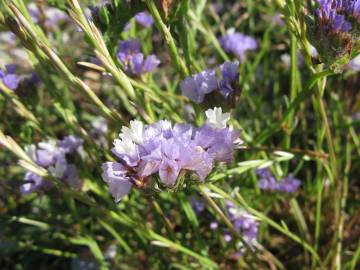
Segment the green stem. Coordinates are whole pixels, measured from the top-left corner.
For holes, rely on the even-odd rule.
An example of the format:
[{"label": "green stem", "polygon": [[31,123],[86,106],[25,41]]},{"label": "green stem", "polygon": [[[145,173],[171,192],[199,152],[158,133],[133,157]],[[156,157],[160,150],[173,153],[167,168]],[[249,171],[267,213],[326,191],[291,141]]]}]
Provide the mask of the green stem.
[{"label": "green stem", "polygon": [[189,72],[179,53],[174,40],[170,31],[163,21],[159,12],[153,0],[145,0],[145,2],[151,14],[154,19],[156,25],[165,38],[165,42],[169,51],[170,56],[172,59],[179,72],[181,72],[182,76],[183,77],[187,76]]}]

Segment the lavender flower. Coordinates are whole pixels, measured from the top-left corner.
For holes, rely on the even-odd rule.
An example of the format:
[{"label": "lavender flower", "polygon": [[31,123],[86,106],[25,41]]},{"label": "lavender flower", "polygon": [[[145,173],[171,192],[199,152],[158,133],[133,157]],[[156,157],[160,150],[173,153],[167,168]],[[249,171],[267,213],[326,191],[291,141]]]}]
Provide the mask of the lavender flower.
[{"label": "lavender flower", "polygon": [[80,138],[73,135],[69,135],[69,136],[64,137],[58,144],[60,148],[62,148],[65,152],[66,153],[72,153],[79,149],[82,145],[84,141],[84,140]]},{"label": "lavender flower", "polygon": [[[37,145],[30,145],[24,148],[31,159],[38,165],[50,171],[53,176],[65,182],[70,186],[77,189],[81,189],[82,183],[78,177],[76,168],[73,164],[69,164],[66,159],[66,155],[75,151],[79,148],[82,143],[82,141],[74,136],[68,136],[59,142],[53,141],[41,142]],[[44,192],[48,190],[53,186],[51,182],[32,172],[26,172],[24,179],[25,183],[19,188],[23,196],[34,192]]]},{"label": "lavender flower", "polygon": [[239,71],[238,73],[239,62],[225,62],[219,67],[222,78],[218,79],[216,76],[216,70],[205,70],[201,72],[187,77],[182,81],[180,86],[183,95],[184,95],[194,102],[198,104],[202,103],[207,94],[217,91],[226,99],[228,99],[230,95],[234,94],[238,87]]},{"label": "lavender flower", "polygon": [[203,126],[197,129],[188,124],[177,124],[173,126],[169,121],[160,121],[153,124],[144,126],[142,122],[135,120],[130,122],[130,127],[122,127],[119,139],[115,139],[112,151],[117,158],[119,162],[108,162],[103,165],[103,180],[108,183],[111,193],[117,202],[126,194],[127,194],[132,186],[143,187],[149,185],[153,185],[155,179],[162,186],[166,188],[174,188],[178,182],[179,176],[185,173],[193,172],[200,181],[204,181],[206,177],[212,170],[215,162],[228,162],[232,159],[234,144],[239,142],[239,133],[228,127],[226,123],[229,119],[229,114],[223,114],[221,108],[215,108],[206,112],[207,120]]},{"label": "lavender flower", "polygon": [[286,177],[278,181],[276,179],[267,168],[263,169],[258,169],[256,172],[260,179],[258,183],[259,188],[263,190],[276,191],[280,191],[290,193],[297,191],[301,184],[301,182],[290,174]]},{"label": "lavender flower", "polygon": [[5,71],[4,71],[0,69],[0,78],[5,86],[9,88],[10,89],[15,90],[18,86],[20,82],[20,78],[15,74],[16,72],[16,66],[14,65],[6,65],[5,67]]},{"label": "lavender flower", "polygon": [[194,102],[198,104],[203,102],[205,95],[210,93],[218,88],[218,82],[216,78],[214,70],[205,70],[200,73],[189,76],[184,79],[181,83],[181,89],[183,94],[189,98]]},{"label": "lavender flower", "polygon": [[192,207],[197,214],[199,214],[204,211],[205,207],[203,203],[201,201],[194,197],[191,198],[191,203]]},{"label": "lavender flower", "polygon": [[335,71],[341,71],[348,62],[352,52],[351,51],[355,44],[359,43],[360,10],[360,0],[317,0],[318,6],[313,17],[307,17],[307,21],[309,26],[309,38],[312,42],[318,51],[322,61]]},{"label": "lavender flower", "polygon": [[130,40],[123,41],[119,43],[118,57],[120,61],[123,65],[126,73],[133,76],[138,76],[147,73],[152,72],[160,63],[160,62],[155,55],[149,55],[144,60],[144,54],[140,52],[140,44],[138,40],[134,39],[128,39]]},{"label": "lavender flower", "polygon": [[233,86],[238,83],[239,75],[238,69],[239,67],[239,63],[237,62],[226,62],[220,66],[221,73],[223,78],[220,82],[219,85],[221,94],[226,98],[230,95],[235,92],[235,88],[237,88]]},{"label": "lavender flower", "polygon": [[[69,19],[68,15],[64,12],[56,8],[50,7],[46,7],[44,10],[45,22],[45,26],[48,28],[57,28],[59,23],[68,21]],[[34,23],[39,23],[42,15],[39,8],[38,7],[35,3],[31,3],[27,6],[30,16]]]},{"label": "lavender flower", "polygon": [[251,248],[255,248],[257,241],[258,232],[259,226],[259,222],[250,214],[244,210],[240,208],[235,206],[232,202],[228,201],[227,200],[226,205],[227,211],[230,219],[233,224],[235,229],[239,231],[242,235],[245,241],[248,243]]},{"label": "lavender flower", "polygon": [[259,188],[263,190],[277,190],[278,184],[275,178],[268,169],[264,168],[266,169],[258,169],[256,172],[260,179],[258,183]]},{"label": "lavender flower", "polygon": [[290,173],[289,175],[281,180],[278,185],[278,190],[289,193],[293,193],[293,192],[297,191],[301,184],[301,183],[298,179],[294,178]]},{"label": "lavender flower", "polygon": [[135,18],[136,22],[147,28],[152,26],[154,22],[153,18],[151,16],[148,12],[144,11],[145,12],[140,12],[135,15]]},{"label": "lavender flower", "polygon": [[[153,18],[152,17],[148,12],[145,11],[137,13],[134,17],[135,18],[135,22],[146,28],[148,28],[152,26],[154,22]],[[124,30],[126,32],[130,30],[131,26],[130,22],[128,22],[125,27]]]},{"label": "lavender flower", "polygon": [[345,16],[340,13],[344,8],[348,1],[328,0],[318,0],[320,7],[316,10],[317,20],[325,26],[326,30],[331,31],[337,33],[344,32],[348,32],[352,27],[351,23],[345,19]]},{"label": "lavender flower", "polygon": [[220,39],[220,43],[224,50],[227,52],[234,54],[241,62],[245,60],[245,55],[246,51],[251,50],[256,50],[257,48],[257,43],[255,39],[251,37],[238,32],[228,31],[228,33]]}]

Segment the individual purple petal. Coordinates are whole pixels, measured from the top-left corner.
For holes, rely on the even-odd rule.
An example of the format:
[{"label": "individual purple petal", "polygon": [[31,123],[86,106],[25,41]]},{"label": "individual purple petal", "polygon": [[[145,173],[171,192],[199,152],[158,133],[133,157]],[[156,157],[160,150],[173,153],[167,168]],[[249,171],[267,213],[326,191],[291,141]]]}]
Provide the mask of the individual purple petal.
[{"label": "individual purple petal", "polygon": [[117,138],[114,142],[114,147],[112,148],[112,152],[121,160],[125,162],[128,166],[132,167],[137,166],[138,163],[140,158],[139,156],[139,152],[138,147],[135,143],[128,139],[123,140],[119,140]]},{"label": "individual purple petal", "polygon": [[194,75],[194,78],[198,86],[200,94],[201,93],[206,94],[210,93],[218,88],[218,83],[217,79],[215,75],[215,70],[206,70]]},{"label": "individual purple petal", "polygon": [[130,69],[131,73],[136,74],[141,74],[142,72],[142,66],[144,59],[144,55],[141,53],[137,53],[129,57],[129,61]]},{"label": "individual purple petal", "polygon": [[226,98],[231,94],[234,92],[233,84],[235,84],[238,82],[239,74],[238,67],[239,69],[239,63],[237,62],[226,62],[220,66],[220,68],[222,75],[223,79],[219,82],[220,93]]},{"label": "individual purple petal", "polygon": [[162,153],[160,145],[159,147],[152,151],[149,155],[145,156],[142,157],[138,168],[138,172],[140,177],[146,177],[151,175],[157,172],[159,169],[162,159]]},{"label": "individual purple petal", "polygon": [[59,143],[59,147],[63,148],[64,149],[66,153],[70,153],[74,152],[83,144],[84,140],[78,137],[73,135],[71,135],[64,137]]},{"label": "individual purple petal", "polygon": [[9,65],[5,65],[6,70],[8,74],[15,74],[17,69],[17,66],[14,64],[7,64]]},{"label": "individual purple petal", "polygon": [[202,148],[200,146],[196,146],[193,144],[191,144],[186,147],[182,147],[181,150],[181,160],[180,158],[181,166],[182,168],[196,172],[199,177],[201,181],[204,181],[206,177],[211,171],[213,167],[214,156],[208,153]]},{"label": "individual purple petal", "polygon": [[42,167],[48,167],[56,163],[56,154],[48,150],[41,150],[41,149],[37,151],[37,164]]},{"label": "individual purple petal", "polygon": [[25,175],[24,179],[25,183],[20,186],[20,191],[23,196],[27,195],[33,192],[38,192],[36,191],[42,192],[46,191],[51,188],[53,184],[34,173],[32,172],[27,172]]},{"label": "individual purple petal", "polygon": [[143,72],[145,72],[145,73],[153,71],[156,67],[157,68],[160,63],[160,61],[154,54],[150,54],[152,55],[147,56],[143,65]]},{"label": "individual purple petal", "polygon": [[17,75],[13,74],[6,74],[2,79],[3,82],[5,86],[6,86],[10,89],[15,90],[18,86],[20,82],[20,78]]},{"label": "individual purple petal", "polygon": [[224,81],[228,83],[231,83],[238,80],[239,74],[239,70],[238,72],[239,66],[239,62],[225,62],[220,66],[220,70]]},{"label": "individual purple petal", "polygon": [[278,190],[289,193],[293,193],[293,192],[297,191],[301,184],[301,181],[295,178],[290,174],[288,176],[284,178],[280,181],[278,186]]},{"label": "individual purple petal", "polygon": [[107,162],[103,164],[102,169],[103,170],[102,177],[105,182],[109,185],[110,191],[116,202],[119,202],[124,196],[128,194],[133,185],[129,180],[127,176],[128,171],[127,170],[122,164],[114,162]]},{"label": "individual purple petal", "polygon": [[245,57],[245,52],[249,50],[256,50],[257,48],[257,43],[255,39],[249,36],[247,36],[241,33],[236,32],[234,33],[227,34],[220,39],[220,43],[223,48],[226,52],[228,52],[232,53],[237,56],[240,61],[243,61]]},{"label": "individual purple petal", "polygon": [[274,191],[278,189],[278,184],[275,178],[271,173],[269,169],[265,168],[264,169],[260,169],[256,170],[256,174],[260,177],[260,180],[258,182],[258,187],[263,190],[267,190]]},{"label": "individual purple petal", "polygon": [[173,184],[175,184],[180,171],[180,167],[178,163],[176,161],[164,158],[159,168],[159,174],[161,182],[165,185],[170,187],[175,185]]},{"label": "individual purple petal", "polygon": [[148,12],[144,11],[136,14],[135,17],[136,22],[140,24],[145,27],[151,27],[154,22],[152,17]]},{"label": "individual purple petal", "polygon": [[125,41],[120,42],[119,47],[118,53],[117,55],[120,61],[123,65],[126,73],[133,75],[139,75],[153,71],[157,67],[160,62],[155,55],[150,55],[145,58],[143,54],[140,51],[140,44],[138,40],[134,39],[130,39]]},{"label": "individual purple petal", "polygon": [[198,86],[194,78],[190,77],[186,77],[181,83],[181,90],[183,95],[187,97],[194,102],[198,104],[202,103],[204,99],[204,94],[199,92]]},{"label": "individual purple petal", "polygon": [[210,93],[218,88],[218,83],[217,79],[215,75],[215,70],[205,70],[201,72],[187,77],[181,82],[181,86],[182,94],[186,96],[194,102],[198,104],[203,101],[205,95]]},{"label": "individual purple petal", "polygon": [[138,40],[134,39],[128,39],[130,40],[123,41],[119,43],[119,52],[126,54],[132,54],[139,53],[140,51],[140,43]]}]

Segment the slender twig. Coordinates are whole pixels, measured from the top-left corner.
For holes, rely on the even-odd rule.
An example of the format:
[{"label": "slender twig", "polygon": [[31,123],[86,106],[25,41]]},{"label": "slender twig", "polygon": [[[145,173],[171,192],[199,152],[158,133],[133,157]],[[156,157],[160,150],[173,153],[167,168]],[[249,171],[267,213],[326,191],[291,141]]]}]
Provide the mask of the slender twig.
[{"label": "slender twig", "polygon": [[308,150],[296,148],[285,149],[277,147],[256,146],[255,146],[247,146],[243,148],[240,148],[242,152],[243,151],[268,151],[272,152],[279,151],[289,152],[290,153],[300,155],[305,155],[316,158],[326,159],[328,158],[328,154],[327,153],[310,150]]},{"label": "slender twig", "polygon": [[153,0],[145,0],[145,2],[149,10],[149,11],[154,19],[156,25],[165,38],[165,42],[168,48],[171,57],[178,70],[180,71],[183,77],[187,76],[189,72],[186,66],[179,53],[173,37],[170,31],[163,21],[159,12]]}]

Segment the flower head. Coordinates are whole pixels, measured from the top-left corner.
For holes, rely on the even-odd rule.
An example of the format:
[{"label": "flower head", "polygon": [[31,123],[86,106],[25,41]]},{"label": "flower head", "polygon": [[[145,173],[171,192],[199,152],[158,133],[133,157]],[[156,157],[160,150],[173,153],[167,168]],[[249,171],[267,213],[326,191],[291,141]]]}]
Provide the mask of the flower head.
[{"label": "flower head", "polygon": [[140,44],[138,40],[134,39],[130,39],[125,41],[120,42],[119,47],[118,54],[118,58],[124,66],[125,72],[131,75],[136,76],[151,72],[160,64],[160,62],[155,55],[150,55],[144,58],[144,54],[140,52]]},{"label": "flower head", "polygon": [[233,203],[229,202],[225,205],[227,206],[227,211],[231,221],[233,224],[235,229],[237,229],[243,236],[244,240],[248,243],[250,247],[255,247],[256,243],[257,243],[257,239],[259,227],[259,223],[255,218],[254,216],[242,209],[236,206]]},{"label": "flower head", "polygon": [[[81,189],[82,183],[78,177],[75,165],[67,163],[66,154],[72,153],[74,151],[82,145],[82,140],[72,135],[66,137],[61,141],[50,140],[45,142],[41,142],[36,145],[30,145],[25,147],[25,150],[29,157],[38,165],[48,170],[51,174],[53,176],[65,182],[70,186],[77,189]],[[21,193],[24,195],[34,192],[42,192],[46,191],[52,187],[52,183],[38,175],[32,172],[26,172],[24,179],[24,183],[20,188]]]},{"label": "flower head", "polygon": [[[69,20],[69,16],[64,12],[59,9],[52,7],[47,7],[44,9],[45,25],[48,28],[54,28],[58,27],[59,23],[65,22]],[[36,4],[35,3],[31,3],[27,6],[30,16],[34,23],[39,23],[42,15],[40,10]]]},{"label": "flower head", "polygon": [[222,79],[219,84],[220,91],[222,95],[226,98],[230,95],[235,92],[235,88],[234,85],[238,84],[239,74],[239,70],[238,72],[239,66],[239,62],[226,62],[220,66],[221,73],[222,75]]},{"label": "flower head", "polygon": [[269,169],[265,168],[263,169],[258,169],[256,172],[260,179],[258,183],[259,188],[263,190],[276,191],[280,191],[290,193],[297,191],[301,184],[301,181],[295,178],[290,174],[279,181],[277,181],[275,177],[272,174]]},{"label": "flower head", "polygon": [[[153,18],[152,17],[148,12],[145,11],[137,13],[134,17],[135,21],[135,22],[139,24],[145,28],[148,28],[152,26],[154,22]],[[125,26],[124,31],[126,31],[126,32],[130,30],[131,26],[130,22],[128,22]]]},{"label": "flower head", "polygon": [[360,14],[360,0],[317,0],[318,6],[313,17],[309,16],[307,18],[309,29],[308,33],[310,41],[314,44],[319,53],[320,59],[332,69],[335,71],[341,71],[345,65],[349,62],[353,47],[359,44]]},{"label": "flower head", "polygon": [[215,70],[205,70],[201,72],[187,77],[182,81],[181,86],[182,93],[196,103],[200,103],[204,100],[204,96],[209,93],[210,93],[218,88],[218,83],[215,74]]},{"label": "flower head", "polygon": [[144,11],[145,12],[140,12],[135,15],[135,18],[136,22],[147,28],[152,26],[154,22],[153,18],[152,17],[148,12]]},{"label": "flower head", "polygon": [[215,91],[219,93],[227,100],[231,95],[235,93],[238,84],[239,74],[238,70],[239,64],[238,62],[224,62],[219,68],[221,74],[221,78],[217,78],[215,69],[205,70],[201,72],[187,77],[182,81],[180,86],[183,95],[184,95],[194,102],[198,104],[202,103],[207,95]]},{"label": "flower head", "polygon": [[247,36],[241,33],[231,31],[227,31],[229,32],[221,38],[220,39],[220,43],[224,50],[227,52],[234,54],[240,61],[244,61],[245,59],[245,55],[246,51],[251,50],[256,50],[257,48],[257,43],[255,39],[249,36]]},{"label": "flower head", "polygon": [[[116,167],[119,168],[117,173],[111,170],[115,165],[112,162],[112,167],[106,162],[103,167],[103,179],[109,184],[111,192],[117,201],[120,198],[118,194],[124,195],[127,194],[132,186],[142,186],[151,185],[156,181],[166,188],[173,188],[178,182],[181,172],[186,173],[192,172],[200,181],[204,181],[208,174],[211,172],[216,161],[227,162],[232,159],[234,144],[240,134],[227,127],[226,123],[229,118],[229,114],[223,114],[221,108],[216,108],[207,112],[211,121],[197,129],[188,124],[177,124],[173,126],[169,121],[163,120],[149,125],[145,125],[141,122],[136,120],[130,122],[130,127],[123,127],[119,136],[120,139],[115,139],[112,151],[118,159]],[[121,177],[121,180],[110,182],[115,176]],[[123,183],[128,181],[128,186]],[[124,193],[119,191],[124,189]]]}]

